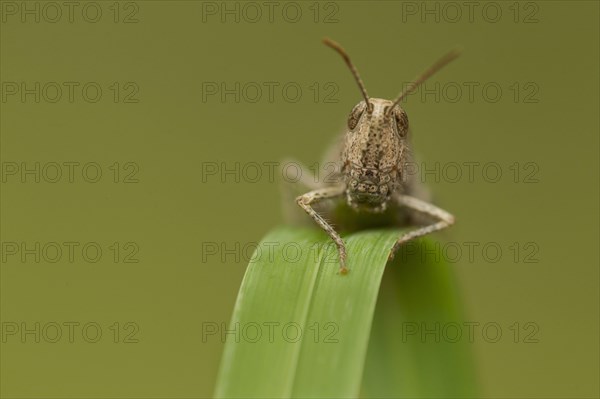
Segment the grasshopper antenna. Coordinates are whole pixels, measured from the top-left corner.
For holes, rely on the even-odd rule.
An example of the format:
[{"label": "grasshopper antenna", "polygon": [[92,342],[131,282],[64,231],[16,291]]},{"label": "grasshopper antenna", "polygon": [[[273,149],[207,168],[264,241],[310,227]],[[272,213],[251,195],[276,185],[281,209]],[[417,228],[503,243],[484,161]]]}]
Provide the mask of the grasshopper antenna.
[{"label": "grasshopper antenna", "polygon": [[435,73],[441,69],[449,63],[458,57],[462,52],[458,49],[453,49],[439,59],[432,65],[410,83],[400,94],[394,101],[391,107],[389,107],[385,114],[389,114],[394,107],[396,105],[403,100],[406,96],[410,94],[420,85]]},{"label": "grasshopper antenna", "polygon": [[323,41],[324,44],[333,49],[340,54],[351,71],[359,87],[367,105],[368,112],[372,112],[374,106],[369,102],[369,98],[366,89],[362,80],[357,70],[351,61],[349,56],[347,52],[342,48],[340,44],[328,38],[324,38]]}]

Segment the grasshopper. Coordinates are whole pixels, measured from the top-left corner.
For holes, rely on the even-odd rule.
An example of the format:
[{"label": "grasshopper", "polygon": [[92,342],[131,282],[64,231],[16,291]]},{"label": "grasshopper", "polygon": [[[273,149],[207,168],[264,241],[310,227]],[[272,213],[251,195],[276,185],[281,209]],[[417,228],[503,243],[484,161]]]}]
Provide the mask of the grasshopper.
[{"label": "grasshopper", "polygon": [[402,244],[410,240],[448,227],[456,222],[454,216],[442,209],[419,197],[417,183],[414,178],[407,178],[406,164],[410,158],[410,147],[408,139],[409,128],[407,114],[398,104],[416,89],[423,82],[459,55],[457,50],[450,51],[422,73],[400,93],[394,101],[377,98],[370,98],[356,68],[345,50],[337,43],[329,39],[323,39],[324,44],[330,47],[340,54],[352,73],[364,99],[354,106],[347,120],[347,129],[338,148],[333,154],[338,160],[339,171],[327,185],[317,186],[307,178],[302,181],[313,190],[295,198],[297,203],[330,237],[336,245],[339,253],[339,271],[342,275],[347,273],[345,244],[340,235],[324,217],[314,209],[314,205],[325,200],[345,198],[347,205],[356,212],[383,213],[391,202],[398,207],[407,208],[436,221],[418,227],[401,235],[390,252],[389,259],[393,258],[395,253]]}]

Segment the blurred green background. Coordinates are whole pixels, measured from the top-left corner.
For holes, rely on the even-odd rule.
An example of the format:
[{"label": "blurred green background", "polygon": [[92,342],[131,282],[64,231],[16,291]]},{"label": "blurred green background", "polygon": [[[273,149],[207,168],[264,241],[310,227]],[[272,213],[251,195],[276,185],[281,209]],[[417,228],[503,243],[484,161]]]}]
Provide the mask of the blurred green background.
[{"label": "blurred green background", "polygon": [[[215,335],[202,340],[202,324],[228,322],[249,254],[265,232],[282,222],[278,184],[269,177],[269,163],[291,156],[309,164],[319,161],[327,145],[343,127],[348,113],[361,96],[340,57],[319,42],[323,36],[333,37],[349,51],[373,97],[393,98],[407,82],[449,48],[462,46],[464,55],[430,80],[426,87],[434,94],[411,96],[405,105],[411,124],[415,151],[429,167],[479,162],[471,182],[464,167],[460,179],[426,177],[440,205],[457,216],[458,225],[436,237],[462,247],[460,259],[452,264],[461,286],[470,323],[499,323],[503,336],[494,344],[477,335],[472,344],[485,397],[599,397],[598,201],[599,7],[596,1],[476,2],[471,14],[463,3],[374,1],[274,2],[272,17],[264,3],[175,1],[81,2],[71,10],[60,3],[2,1],[0,66],[1,92],[2,223],[1,306],[2,333],[0,394],[6,398],[79,397],[211,397],[223,343]],[[525,342],[527,322],[534,323],[536,344]],[[40,182],[33,173],[20,175],[24,168],[34,169],[39,162]],[[22,336],[23,328],[33,330],[39,322],[40,343],[34,333]],[[64,323],[77,323],[71,343]],[[487,180],[499,166],[502,175],[496,183]],[[72,183],[65,162],[76,162]],[[55,163],[61,164],[62,176],[54,183]],[[62,336],[52,343],[56,330],[54,322],[62,326]],[[103,254],[96,263],[90,260],[99,246]],[[64,251],[54,264],[56,245]],[[255,180],[253,162],[262,166]],[[262,88],[262,97],[255,101],[257,87]],[[494,166],[483,176],[482,165]],[[70,260],[66,244],[75,248]],[[63,95],[54,102],[57,86]],[[235,171],[220,176],[225,167]]]}]

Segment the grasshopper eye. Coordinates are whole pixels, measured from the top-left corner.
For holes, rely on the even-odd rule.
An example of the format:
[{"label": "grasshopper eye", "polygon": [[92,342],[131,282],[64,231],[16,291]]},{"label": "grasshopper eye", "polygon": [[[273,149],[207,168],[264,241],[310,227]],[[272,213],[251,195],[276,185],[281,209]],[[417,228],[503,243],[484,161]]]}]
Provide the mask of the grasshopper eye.
[{"label": "grasshopper eye", "polygon": [[352,130],[356,127],[359,121],[361,116],[365,110],[366,106],[365,102],[361,102],[355,106],[351,112],[348,119],[348,127],[351,131]]},{"label": "grasshopper eye", "polygon": [[398,107],[394,109],[393,114],[396,125],[397,130],[400,137],[404,137],[407,135],[408,131],[408,119],[407,115],[405,111]]}]

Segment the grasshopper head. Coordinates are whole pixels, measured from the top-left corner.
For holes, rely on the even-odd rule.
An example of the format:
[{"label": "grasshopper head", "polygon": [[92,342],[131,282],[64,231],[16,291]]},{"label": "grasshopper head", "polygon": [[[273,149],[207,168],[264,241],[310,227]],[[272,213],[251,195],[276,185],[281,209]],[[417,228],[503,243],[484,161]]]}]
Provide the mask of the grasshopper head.
[{"label": "grasshopper head", "polygon": [[368,104],[363,100],[355,106],[348,117],[348,128],[345,138],[342,159],[343,170],[347,187],[346,194],[349,205],[355,209],[362,209],[374,212],[384,211],[392,193],[396,190],[400,182],[402,168],[408,149],[407,137],[408,131],[408,119],[404,110],[398,105],[394,105],[392,101],[383,99],[371,98]]},{"label": "grasshopper head", "polygon": [[450,51],[420,75],[393,101],[369,97],[364,84],[345,50],[337,43],[329,39],[324,39],[324,43],[339,53],[353,74],[364,99],[353,108],[348,119],[348,125],[342,157],[343,173],[345,177],[347,201],[351,207],[358,210],[362,209],[373,212],[383,212],[393,192],[400,185],[402,169],[408,149],[407,137],[408,129],[408,119],[406,113],[398,104],[429,77],[459,55],[457,50]]}]

